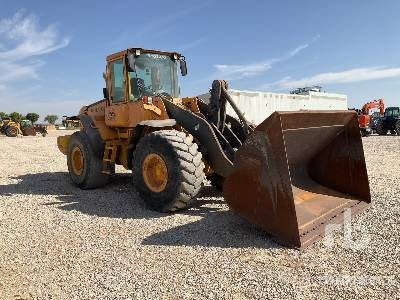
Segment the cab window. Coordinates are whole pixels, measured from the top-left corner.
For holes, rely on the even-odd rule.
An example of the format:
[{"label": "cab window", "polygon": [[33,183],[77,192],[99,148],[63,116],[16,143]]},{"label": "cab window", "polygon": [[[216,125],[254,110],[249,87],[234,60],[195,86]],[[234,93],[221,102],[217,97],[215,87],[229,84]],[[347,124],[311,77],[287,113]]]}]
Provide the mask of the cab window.
[{"label": "cab window", "polygon": [[120,59],[114,61],[110,63],[110,73],[112,88],[112,92],[111,99],[113,103],[123,102],[125,99],[125,91],[124,74],[124,70],[123,61],[124,60]]}]

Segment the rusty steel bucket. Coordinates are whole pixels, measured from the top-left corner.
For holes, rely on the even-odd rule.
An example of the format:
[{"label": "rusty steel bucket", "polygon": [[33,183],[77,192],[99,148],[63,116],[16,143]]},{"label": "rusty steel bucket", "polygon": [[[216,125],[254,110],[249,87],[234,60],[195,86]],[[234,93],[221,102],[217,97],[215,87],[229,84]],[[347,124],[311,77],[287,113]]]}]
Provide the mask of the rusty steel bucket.
[{"label": "rusty steel bucket", "polygon": [[252,223],[268,232],[281,244],[302,248],[322,238],[330,227],[325,227],[330,224],[343,222],[343,212],[350,207],[352,216],[368,207],[371,201],[369,185],[361,137],[356,113],[351,111],[302,111],[300,112],[275,112],[256,128],[241,147],[236,152],[233,172],[226,178],[223,189],[224,197],[232,210]]}]

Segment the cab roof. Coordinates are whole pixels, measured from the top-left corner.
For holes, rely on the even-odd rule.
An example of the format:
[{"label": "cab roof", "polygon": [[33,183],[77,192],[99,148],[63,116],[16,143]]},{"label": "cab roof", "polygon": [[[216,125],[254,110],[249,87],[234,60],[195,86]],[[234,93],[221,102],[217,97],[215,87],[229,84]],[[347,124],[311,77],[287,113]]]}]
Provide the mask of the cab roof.
[{"label": "cab roof", "polygon": [[109,61],[119,58],[120,58],[129,53],[133,53],[137,50],[139,50],[144,53],[151,53],[164,55],[173,56],[174,54],[177,55],[178,59],[182,56],[180,53],[174,52],[168,52],[156,50],[140,48],[128,48],[128,49],[118,52],[112,54],[106,57],[106,60]]}]

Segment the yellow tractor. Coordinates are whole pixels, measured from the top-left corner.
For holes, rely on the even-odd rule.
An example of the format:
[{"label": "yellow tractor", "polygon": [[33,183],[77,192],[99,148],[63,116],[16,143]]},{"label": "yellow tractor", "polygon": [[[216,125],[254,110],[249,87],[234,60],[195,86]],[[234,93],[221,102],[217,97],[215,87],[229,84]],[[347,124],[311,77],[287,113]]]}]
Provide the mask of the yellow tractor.
[{"label": "yellow tractor", "polygon": [[[77,118],[80,122],[80,131],[57,138],[58,146],[61,152],[66,155],[69,174],[75,184],[84,189],[96,188],[105,184],[115,169],[115,163],[132,171],[135,189],[151,209],[163,212],[170,212],[186,208],[196,197],[207,177],[216,188],[223,190],[224,198],[233,211],[255,225],[267,231],[280,243],[300,248],[308,245],[324,236],[330,228],[328,224],[343,221],[343,211],[351,208],[353,215],[368,207],[371,200],[363,150],[356,113],[351,111],[321,111],[275,112],[257,127],[249,123],[228,94],[226,81],[220,80],[213,81],[208,104],[196,97],[179,98],[178,69],[184,77],[187,73],[185,57],[177,53],[131,48],[108,56],[105,74],[106,88],[103,89],[104,99],[81,108]],[[231,105],[237,115],[231,116],[226,114],[226,105]]]},{"label": "yellow tractor", "polygon": [[5,118],[3,118],[0,122],[0,132],[8,136],[9,137],[15,137],[19,134],[21,133],[21,128],[19,123],[18,122],[14,122],[11,118],[7,117]]},{"label": "yellow tractor", "polygon": [[16,122],[11,119],[11,118],[8,117],[3,119],[0,118],[0,132],[8,136],[9,137],[17,137],[18,135],[19,134],[25,136],[36,136],[37,132],[41,133],[44,138],[47,134],[47,129],[43,126],[37,125],[33,125],[31,121],[26,119],[21,120],[20,122]]}]

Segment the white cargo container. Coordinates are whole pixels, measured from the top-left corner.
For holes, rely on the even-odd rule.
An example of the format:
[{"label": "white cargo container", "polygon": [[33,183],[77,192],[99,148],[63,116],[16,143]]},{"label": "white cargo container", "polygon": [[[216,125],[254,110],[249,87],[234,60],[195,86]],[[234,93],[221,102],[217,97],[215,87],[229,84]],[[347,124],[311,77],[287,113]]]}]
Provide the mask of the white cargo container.
[{"label": "white cargo container", "polygon": [[[228,90],[229,94],[238,106],[243,112],[248,120],[257,125],[274,112],[279,111],[317,110],[347,110],[347,96],[342,94],[310,91],[304,94],[290,94],[252,91],[238,90]],[[233,116],[237,116],[228,104],[227,113]],[[198,96],[208,102],[209,94]]]}]

